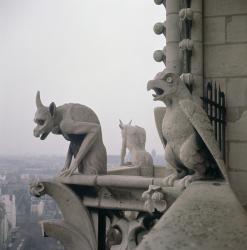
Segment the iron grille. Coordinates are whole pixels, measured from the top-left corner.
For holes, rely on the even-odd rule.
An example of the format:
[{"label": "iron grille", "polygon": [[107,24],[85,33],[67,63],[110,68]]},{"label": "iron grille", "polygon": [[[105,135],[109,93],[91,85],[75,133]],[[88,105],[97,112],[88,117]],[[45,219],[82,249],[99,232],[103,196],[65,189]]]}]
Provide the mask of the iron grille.
[{"label": "iron grille", "polygon": [[223,158],[225,161],[225,135],[226,117],[225,96],[224,92],[222,92],[220,86],[217,87],[216,82],[214,84],[211,82],[206,83],[208,84],[203,83],[203,97],[201,97],[201,98],[203,102],[203,107],[207,114],[214,129],[215,138],[217,141],[219,145],[219,147],[222,153]]}]

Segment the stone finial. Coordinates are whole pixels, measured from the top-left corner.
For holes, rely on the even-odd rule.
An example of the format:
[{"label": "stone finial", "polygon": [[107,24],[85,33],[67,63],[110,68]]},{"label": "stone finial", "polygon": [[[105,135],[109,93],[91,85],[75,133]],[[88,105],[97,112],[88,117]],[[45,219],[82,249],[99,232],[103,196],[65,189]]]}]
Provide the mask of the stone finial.
[{"label": "stone finial", "polygon": [[194,82],[194,79],[193,74],[189,73],[184,73],[182,74],[181,74],[180,78],[183,82],[185,84],[189,86],[192,86]]},{"label": "stone finial", "polygon": [[183,8],[185,9],[181,9],[179,13],[180,20],[183,21],[187,20],[191,21],[193,18],[193,12],[191,8]]},{"label": "stone finial", "polygon": [[185,50],[189,50],[190,52],[193,48],[193,41],[189,39],[183,39],[179,44],[179,48],[184,51]]},{"label": "stone finial", "polygon": [[30,191],[31,195],[32,195],[39,198],[40,197],[44,195],[45,193],[45,188],[42,182],[37,182],[39,181],[32,183],[30,185]]},{"label": "stone finial", "polygon": [[159,212],[163,212],[165,211],[167,207],[167,203],[165,199],[165,195],[162,191],[162,189],[160,186],[150,185],[148,190],[146,191],[142,194],[142,198],[145,202],[144,206],[145,206],[150,213],[155,212],[153,211],[158,210]]},{"label": "stone finial", "polygon": [[162,34],[166,35],[166,24],[165,22],[163,23],[159,22],[155,24],[153,28],[153,29],[155,33],[155,34],[159,35]]},{"label": "stone finial", "polygon": [[164,4],[165,7],[166,5],[166,0],[154,0],[155,4],[158,5]]},{"label": "stone finial", "polygon": [[162,63],[166,64],[166,49],[165,46],[163,50],[156,50],[153,55],[154,60],[157,62],[164,62]]}]

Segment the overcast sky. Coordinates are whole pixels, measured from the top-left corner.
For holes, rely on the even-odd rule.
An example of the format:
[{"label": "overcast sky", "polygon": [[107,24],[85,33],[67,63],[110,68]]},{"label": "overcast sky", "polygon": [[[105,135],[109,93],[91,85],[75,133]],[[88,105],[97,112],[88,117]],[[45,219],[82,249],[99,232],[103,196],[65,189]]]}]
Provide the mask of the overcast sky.
[{"label": "overcast sky", "polygon": [[155,149],[158,153],[162,153],[162,147],[156,131],[153,115],[153,108],[162,104],[153,102],[151,93],[146,91],[147,81],[153,78],[155,74],[163,69],[164,65],[155,62],[152,57],[153,51],[157,49],[162,49],[164,45],[164,37],[155,35],[153,31],[154,23],[165,20],[165,8],[154,4],[154,0],[0,0],[0,124],[0,154],[64,154],[69,143],[59,136],[51,135],[43,142],[33,136],[33,118],[36,110],[35,101],[36,90],[40,90],[43,103],[49,105],[52,100],[57,106],[69,102],[81,103],[90,107],[96,112],[101,122],[103,133],[103,138],[108,154],[120,154],[121,138],[118,119],[120,118],[125,123],[132,119],[134,124],[144,127],[147,133],[147,150]]}]

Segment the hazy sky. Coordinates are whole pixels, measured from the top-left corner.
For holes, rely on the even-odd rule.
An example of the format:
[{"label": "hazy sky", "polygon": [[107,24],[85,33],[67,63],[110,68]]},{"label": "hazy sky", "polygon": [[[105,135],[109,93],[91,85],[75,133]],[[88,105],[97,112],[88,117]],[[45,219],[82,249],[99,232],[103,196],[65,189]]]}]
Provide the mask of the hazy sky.
[{"label": "hazy sky", "polygon": [[58,106],[67,102],[81,103],[91,107],[97,114],[102,124],[103,138],[108,154],[119,154],[121,146],[121,138],[118,119],[121,118],[125,124],[132,119],[134,124],[144,127],[147,133],[147,150],[155,149],[162,154],[162,147],[156,131],[153,115],[153,108],[162,104],[153,102],[151,93],[146,91],[146,84],[148,80],[153,78],[155,74],[163,69],[163,64],[156,63],[152,57],[153,51],[164,47],[164,37],[154,35],[153,26],[156,22],[164,21],[165,15],[165,8],[154,4],[154,0],[0,0],[0,118],[0,154],[65,154],[68,144],[63,138],[50,134],[45,142],[33,137],[33,119],[36,108],[35,103],[36,90],[40,90],[43,103],[49,105],[52,100]]}]

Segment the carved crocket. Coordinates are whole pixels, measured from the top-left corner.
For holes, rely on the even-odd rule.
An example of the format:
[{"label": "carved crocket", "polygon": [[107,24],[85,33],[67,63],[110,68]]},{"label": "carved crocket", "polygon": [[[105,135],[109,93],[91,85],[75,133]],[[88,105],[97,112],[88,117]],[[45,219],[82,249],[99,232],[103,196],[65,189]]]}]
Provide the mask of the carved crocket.
[{"label": "carved crocket", "polygon": [[[216,141],[214,137],[212,125],[211,125],[206,113],[196,102],[194,102],[191,94],[177,74],[162,72],[155,77],[155,79],[148,82],[147,89],[156,91],[153,95],[155,101],[162,101],[166,106],[166,108],[157,108],[155,111],[155,117],[157,129],[165,150],[165,157],[168,163],[176,170],[175,173],[169,176],[164,179],[164,185],[172,186],[175,180],[180,179],[184,186],[187,186],[190,182],[201,179],[223,177],[227,180],[226,168]],[[210,164],[213,160],[214,164]]]},{"label": "carved crocket", "polygon": [[[36,110],[34,121],[37,125],[33,132],[35,137],[39,137],[43,141],[51,131],[54,134],[62,135],[66,140],[70,141],[70,143],[64,167],[60,176],[69,176],[76,170],[83,174],[93,174],[97,175],[102,174],[106,174],[107,163],[106,150],[103,143],[100,123],[96,114],[88,107],[84,105],[70,103],[57,107],[53,101],[48,108],[42,104],[40,97],[40,92],[38,91],[36,96],[36,100],[37,112]],[[73,156],[74,160],[72,161]]]}]

